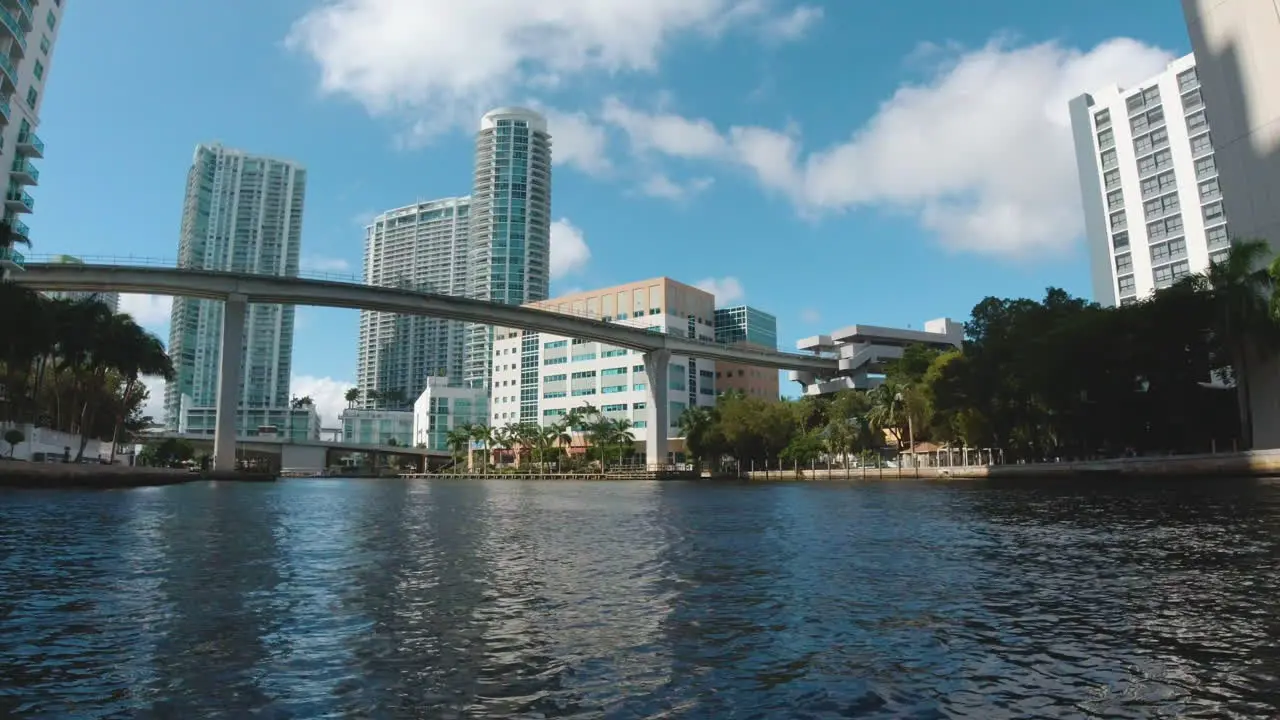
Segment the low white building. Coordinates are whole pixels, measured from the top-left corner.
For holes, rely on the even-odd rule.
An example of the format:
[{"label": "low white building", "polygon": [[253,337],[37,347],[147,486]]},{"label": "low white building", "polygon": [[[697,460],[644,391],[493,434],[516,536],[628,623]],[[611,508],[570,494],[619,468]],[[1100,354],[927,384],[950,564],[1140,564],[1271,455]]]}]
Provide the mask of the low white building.
[{"label": "low white building", "polygon": [[357,409],[349,408],[344,410],[340,418],[342,425],[342,442],[366,445],[411,447],[413,443],[413,435],[414,413],[410,411]]},{"label": "low white building", "polygon": [[[642,353],[601,343],[516,329],[494,328],[490,424],[496,426],[526,423],[549,425],[560,421],[572,408],[590,405],[607,417],[630,420],[636,440],[643,443],[653,429],[648,427],[649,382],[666,382],[669,391],[668,438],[677,436],[680,417],[689,405],[715,406],[715,362],[672,355],[667,378],[651,378],[646,370]],[[664,277],[532,303],[528,306],[569,314],[591,317],[656,332],[709,341],[715,338],[715,297],[707,292]]]},{"label": "low white building", "polygon": [[804,395],[821,395],[846,390],[868,390],[882,383],[887,363],[902,357],[904,349],[911,345],[921,344],[941,349],[960,348],[964,339],[963,325],[947,318],[926,321],[923,330],[892,328],[867,325],[853,325],[835,331],[828,335],[814,336],[797,341],[798,350],[837,356],[839,361],[839,375],[832,378],[817,378],[813,373],[792,371],[789,378],[804,385]]},{"label": "low white building", "polygon": [[482,388],[467,387],[443,377],[430,377],[424,390],[415,402],[412,417],[412,436],[414,445],[437,451],[449,451],[448,435],[451,430],[466,425],[488,425],[489,405],[486,391]]},{"label": "low white building", "polygon": [[[295,409],[283,408],[242,408],[237,409],[237,436],[242,437],[266,436],[290,438],[297,440],[319,440],[320,418],[314,406]],[[215,433],[217,412],[215,407],[190,406],[191,396],[183,396],[178,432],[185,435],[214,437]]]}]

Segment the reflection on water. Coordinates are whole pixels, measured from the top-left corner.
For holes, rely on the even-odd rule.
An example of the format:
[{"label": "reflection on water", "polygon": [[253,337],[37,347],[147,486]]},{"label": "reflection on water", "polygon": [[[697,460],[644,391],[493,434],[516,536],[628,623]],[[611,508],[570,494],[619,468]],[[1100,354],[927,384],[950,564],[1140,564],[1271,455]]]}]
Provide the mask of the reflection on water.
[{"label": "reflection on water", "polygon": [[912,483],[729,486],[674,483],[561,483],[299,480],[267,485],[211,484],[116,492],[0,493],[0,717],[643,717],[1272,717],[1280,713],[1280,487],[1267,482],[940,484]]}]

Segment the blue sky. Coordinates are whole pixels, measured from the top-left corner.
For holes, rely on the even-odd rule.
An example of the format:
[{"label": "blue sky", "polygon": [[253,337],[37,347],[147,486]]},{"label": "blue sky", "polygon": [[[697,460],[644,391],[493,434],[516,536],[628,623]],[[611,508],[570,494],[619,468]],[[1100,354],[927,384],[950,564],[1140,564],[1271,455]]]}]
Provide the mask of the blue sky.
[{"label": "blue sky", "polygon": [[[532,104],[549,114],[554,141],[555,293],[662,275],[719,289],[722,300],[747,302],[778,315],[781,343],[856,322],[907,326],[945,315],[962,320],[984,295],[1039,295],[1049,284],[1087,295],[1089,287],[1065,103],[1071,96],[1109,83],[1135,83],[1190,49],[1180,9],[1168,0],[1029,2],[1022,0],[869,2],[862,0],[540,0],[237,0],[186,2],[82,0],[71,5],[60,35],[39,131],[47,146],[32,225],[33,253],[175,257],[185,171],[196,143],[211,141],[301,161],[310,170],[302,252],[304,268],[359,271],[365,218],[414,200],[469,193],[472,133],[483,109],[502,104]],[[327,410],[355,371],[356,312],[301,308],[295,341],[294,392],[319,397]],[[167,302],[128,297],[124,307],[167,338]]]}]

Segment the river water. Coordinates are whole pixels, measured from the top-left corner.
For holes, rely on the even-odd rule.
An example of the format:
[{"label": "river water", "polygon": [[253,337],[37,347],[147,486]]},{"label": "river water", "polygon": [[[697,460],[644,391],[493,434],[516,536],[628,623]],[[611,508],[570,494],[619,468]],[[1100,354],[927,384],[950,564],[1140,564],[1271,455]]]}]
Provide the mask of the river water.
[{"label": "river water", "polygon": [[1275,717],[1280,714],[1280,484],[1250,481],[1151,483],[916,483],[729,485],[678,483],[293,480],[270,484],[204,484],[110,492],[0,492],[0,717],[526,718]]}]

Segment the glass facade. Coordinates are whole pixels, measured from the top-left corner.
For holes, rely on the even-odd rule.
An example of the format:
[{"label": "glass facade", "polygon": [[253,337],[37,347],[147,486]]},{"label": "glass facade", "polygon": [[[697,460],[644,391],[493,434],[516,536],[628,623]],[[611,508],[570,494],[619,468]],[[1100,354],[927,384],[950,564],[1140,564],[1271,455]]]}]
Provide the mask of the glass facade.
[{"label": "glass facade", "polygon": [[720,308],[715,310],[715,333],[717,342],[728,344],[744,342],[772,349],[777,349],[777,324],[776,317],[766,312],[747,306],[737,306],[728,308]]},{"label": "glass facade", "polygon": [[[244,153],[215,144],[197,146],[188,176],[179,241],[178,267],[294,277],[298,275],[306,171],[295,163]],[[177,297],[173,301],[168,349],[177,375],[165,392],[166,427],[175,432],[179,426],[183,395],[190,398],[190,407],[215,407],[221,347],[223,302]],[[242,376],[238,404],[241,409],[288,408],[290,398],[291,355],[293,347],[294,307],[250,303],[242,349]],[[242,435],[251,428],[242,425],[238,431]]]}]

